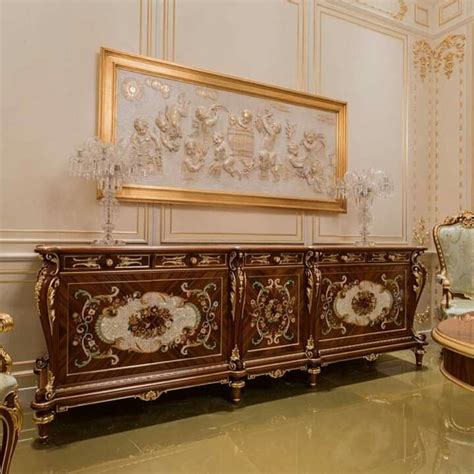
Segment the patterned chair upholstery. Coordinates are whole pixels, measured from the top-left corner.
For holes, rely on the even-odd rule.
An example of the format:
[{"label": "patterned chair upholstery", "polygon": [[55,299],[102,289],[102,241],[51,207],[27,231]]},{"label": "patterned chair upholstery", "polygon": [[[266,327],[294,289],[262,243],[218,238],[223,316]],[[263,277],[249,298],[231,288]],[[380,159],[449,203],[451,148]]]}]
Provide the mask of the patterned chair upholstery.
[{"label": "patterned chair upholstery", "polygon": [[474,214],[468,210],[456,216],[447,218],[443,224],[435,226],[433,234],[440,265],[440,272],[437,278],[443,289],[443,299],[441,305],[441,313],[443,318],[459,315],[474,310]]},{"label": "patterned chair upholstery", "polygon": [[[1,399],[0,408],[0,416],[3,427],[3,432],[2,447],[0,459],[0,474],[8,474],[13,453],[17,443],[22,424],[22,413],[18,402],[17,385],[16,379],[10,374],[12,362],[10,357],[0,345],[0,361],[1,365],[0,380],[0,395]],[[8,314],[0,313],[0,333],[9,332],[13,327],[13,319]]]}]

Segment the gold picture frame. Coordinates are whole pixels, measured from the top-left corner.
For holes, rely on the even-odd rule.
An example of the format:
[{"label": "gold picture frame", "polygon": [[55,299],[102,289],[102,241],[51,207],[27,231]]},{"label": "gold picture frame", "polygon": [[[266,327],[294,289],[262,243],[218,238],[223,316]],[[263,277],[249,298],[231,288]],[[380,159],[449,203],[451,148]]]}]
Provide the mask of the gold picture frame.
[{"label": "gold picture frame", "polygon": [[[173,187],[162,184],[166,177],[161,173],[153,182],[127,183],[116,197],[126,201],[268,207],[339,212],[346,212],[346,200],[333,198],[334,182],[345,175],[347,163],[347,103],[257,82],[198,69],[106,48],[101,48],[98,106],[98,135],[104,142],[114,142],[118,137],[133,141],[137,119],[146,115],[146,129],[155,144],[161,167],[163,153],[174,157],[166,162],[169,170],[177,175],[179,166],[190,175],[182,178],[184,185]],[[171,135],[165,121],[173,119],[169,117],[174,111],[179,119],[176,105],[166,106],[166,114],[158,106],[169,103],[172,89],[188,91],[188,96],[183,91],[179,96],[195,98],[194,109],[197,118],[197,107],[205,111],[204,100],[218,117],[217,109],[223,110],[218,119],[227,124],[227,132],[211,134],[196,118],[185,115],[192,133]],[[246,145],[260,140],[263,148],[240,158],[242,162],[237,164],[235,135],[230,135],[231,121],[247,112],[257,129],[247,132],[253,134]],[[310,130],[306,128],[306,123],[317,124],[327,128],[332,152],[325,169],[311,153],[314,136],[320,137],[322,153],[326,156],[326,139],[323,133],[317,134],[316,125]],[[202,167],[205,160],[214,163],[202,169],[202,185],[193,174],[194,168],[188,164],[197,163]],[[292,186],[307,193],[315,193],[315,197],[301,196],[290,193],[282,197],[279,193]],[[229,110],[228,103],[257,104],[256,109]],[[196,157],[194,145],[184,141],[190,136],[198,136],[200,156]],[[150,115],[151,107],[164,119],[160,122]],[[278,189],[274,194],[254,191],[265,187],[272,190]],[[225,183],[210,181],[211,172]],[[220,94],[225,104],[221,106],[215,98]],[[286,118],[273,118],[273,110]],[[217,145],[224,140],[230,141],[227,147]],[[276,164],[281,154],[281,160],[290,160],[282,164]],[[278,143],[280,151],[274,151],[273,143]],[[251,176],[252,182],[243,180],[242,176]],[[167,178],[176,183],[182,179],[178,178]],[[297,116],[301,123],[290,122]],[[192,97],[191,87],[199,97]],[[280,181],[280,174],[289,177]],[[186,107],[190,108],[191,101],[186,101]],[[286,155],[286,148],[294,154]],[[274,137],[270,136],[272,130],[276,131]],[[271,128],[265,127],[265,119]],[[154,99],[153,105],[147,97]],[[207,140],[207,150],[203,144]],[[180,151],[174,150],[181,145]]]}]

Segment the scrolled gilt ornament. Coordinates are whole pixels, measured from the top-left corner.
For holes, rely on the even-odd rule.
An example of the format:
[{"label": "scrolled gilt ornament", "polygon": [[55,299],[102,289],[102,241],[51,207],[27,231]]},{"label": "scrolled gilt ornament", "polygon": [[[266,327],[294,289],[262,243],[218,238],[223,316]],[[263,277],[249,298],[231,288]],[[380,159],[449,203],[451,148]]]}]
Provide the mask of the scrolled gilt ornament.
[{"label": "scrolled gilt ornament", "polygon": [[147,402],[156,400],[165,392],[157,390],[149,390],[147,391],[142,393],[136,396],[138,398],[142,400]]},{"label": "scrolled gilt ornament", "polygon": [[315,342],[313,337],[311,334],[307,341],[307,343],[305,349],[305,354],[308,359],[310,359],[314,357]]},{"label": "scrolled gilt ornament", "polygon": [[47,401],[51,400],[54,397],[55,393],[54,383],[55,381],[55,377],[54,375],[48,367],[47,372],[47,382],[45,388],[45,392],[44,396]]},{"label": "scrolled gilt ornament", "polygon": [[363,358],[368,361],[370,362],[374,362],[375,361],[379,358],[380,354],[372,353],[365,355]]},{"label": "scrolled gilt ornament", "polygon": [[426,222],[424,218],[422,217],[418,219],[416,227],[413,230],[413,239],[417,244],[421,245],[425,245],[427,242],[429,238],[429,233],[426,226]]},{"label": "scrolled gilt ornament", "polygon": [[305,273],[307,281],[306,293],[307,297],[307,307],[309,314],[311,311],[315,293],[318,294],[321,280],[321,272],[317,266],[317,262],[319,254],[311,250],[306,253],[305,258]]},{"label": "scrolled gilt ornament", "polygon": [[8,332],[13,329],[14,325],[14,323],[13,319],[9,314],[0,312],[0,333],[3,333]]},{"label": "scrolled gilt ornament", "polygon": [[284,369],[279,368],[272,371],[268,372],[268,374],[270,377],[275,379],[283,377],[285,375],[287,371]]},{"label": "scrolled gilt ornament", "polygon": [[41,267],[39,271],[38,270],[37,278],[34,290],[34,294],[36,302],[38,313],[40,313],[41,312],[40,307],[40,297],[43,286],[46,279],[48,275],[48,266],[46,262],[44,262]]},{"label": "scrolled gilt ornament", "polygon": [[443,225],[449,225],[460,224],[466,228],[474,228],[474,213],[470,211],[466,210],[461,213],[455,216],[451,216],[446,218]]},{"label": "scrolled gilt ornament", "polygon": [[237,345],[236,344],[232,350],[230,359],[229,364],[229,369],[234,371],[238,370],[242,370],[245,368],[245,364],[241,361],[240,354],[240,352]]},{"label": "scrolled gilt ornament", "polygon": [[60,259],[58,254],[54,253],[48,253],[44,255],[44,260],[48,263],[54,264],[53,265],[53,267],[49,273],[49,275],[54,276],[58,274],[60,267]]},{"label": "scrolled gilt ornament", "polygon": [[421,251],[413,251],[411,258],[411,270],[415,280],[413,287],[416,297],[416,303],[418,303],[420,297],[425,284],[425,280],[427,271],[423,264],[419,260],[419,256],[424,252],[420,250]]},{"label": "scrolled gilt ornament", "polygon": [[55,306],[55,298],[57,290],[60,284],[59,277],[55,277],[50,281],[47,292],[47,308],[51,334],[53,333],[54,322],[56,318],[54,304]]}]

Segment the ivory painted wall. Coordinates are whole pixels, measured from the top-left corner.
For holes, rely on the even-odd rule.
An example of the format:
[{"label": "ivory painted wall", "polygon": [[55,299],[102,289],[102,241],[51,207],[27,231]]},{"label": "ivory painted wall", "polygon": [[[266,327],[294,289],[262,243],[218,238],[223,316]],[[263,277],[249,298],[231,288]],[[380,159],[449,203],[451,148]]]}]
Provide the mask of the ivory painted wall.
[{"label": "ivory painted wall", "polygon": [[[33,286],[39,263],[31,251],[37,243],[87,243],[99,235],[101,212],[95,197],[94,185],[68,176],[68,159],[77,145],[94,133],[96,122],[97,54],[102,45],[347,100],[349,105],[349,169],[373,166],[387,171],[395,178],[396,198],[376,203],[374,233],[379,242],[410,244],[419,218],[424,217],[428,228],[446,216],[473,205],[472,180],[472,76],[474,23],[471,2],[458,0],[431,1],[373,0],[1,0],[1,78],[0,259],[0,309],[15,316],[16,330],[0,339],[13,356],[25,404],[32,398],[34,382],[31,372],[34,359],[45,350],[33,295]],[[158,244],[228,242],[301,244],[351,242],[358,231],[352,205],[347,215],[327,216],[295,211],[124,204],[118,222],[118,236],[131,243]],[[422,78],[414,49],[418,41],[426,41],[431,60],[445,38],[457,33],[466,36],[461,56],[454,58],[452,75],[446,77],[443,65],[436,72],[433,66]],[[429,286],[418,310],[435,307],[434,292]],[[433,270],[436,260],[428,254],[427,262]],[[429,319],[419,327],[428,328],[432,323]]]}]

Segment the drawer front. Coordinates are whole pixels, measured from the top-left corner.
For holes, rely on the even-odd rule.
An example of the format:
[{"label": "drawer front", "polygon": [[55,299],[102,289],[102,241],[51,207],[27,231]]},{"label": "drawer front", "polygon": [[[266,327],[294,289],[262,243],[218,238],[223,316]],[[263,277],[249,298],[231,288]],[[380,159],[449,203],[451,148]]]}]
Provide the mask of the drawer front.
[{"label": "drawer front", "polygon": [[306,340],[305,337],[308,319],[305,298],[305,286],[304,271],[302,267],[286,268],[246,269],[245,305],[243,315],[243,350],[245,358],[259,358],[268,356],[302,351]]},{"label": "drawer front", "polygon": [[227,271],[202,272],[186,270],[160,273],[108,273],[81,275],[68,275],[63,277],[61,296],[68,317],[60,322],[59,333],[59,350],[67,353],[66,366],[61,372],[61,378],[69,382],[86,380],[90,378],[117,376],[123,373],[137,373],[167,371],[194,366],[224,362],[228,359],[230,329],[227,319]]},{"label": "drawer front", "polygon": [[319,341],[324,345],[343,345],[356,338],[363,340],[375,339],[379,337],[386,338],[388,333],[404,332],[408,330],[407,318],[410,295],[408,284],[410,275],[408,266],[402,265],[381,266],[359,265],[348,267],[339,266],[329,267],[321,267],[321,283],[317,314],[317,332]]}]

